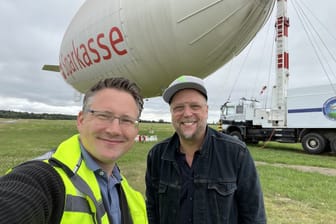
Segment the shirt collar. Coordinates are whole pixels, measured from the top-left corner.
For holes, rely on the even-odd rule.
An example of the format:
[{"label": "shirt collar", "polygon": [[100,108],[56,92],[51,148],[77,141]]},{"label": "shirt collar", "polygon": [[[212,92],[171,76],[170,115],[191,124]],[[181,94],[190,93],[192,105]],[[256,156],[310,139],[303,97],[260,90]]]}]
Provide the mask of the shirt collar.
[{"label": "shirt collar", "polygon": [[[89,169],[96,173],[102,171],[101,167],[99,166],[88,152],[82,144],[80,140],[80,146],[81,152],[83,159],[84,160],[86,164]],[[119,181],[123,180],[122,179],[120,172],[120,171],[117,165],[115,165],[112,171],[112,175]]]}]

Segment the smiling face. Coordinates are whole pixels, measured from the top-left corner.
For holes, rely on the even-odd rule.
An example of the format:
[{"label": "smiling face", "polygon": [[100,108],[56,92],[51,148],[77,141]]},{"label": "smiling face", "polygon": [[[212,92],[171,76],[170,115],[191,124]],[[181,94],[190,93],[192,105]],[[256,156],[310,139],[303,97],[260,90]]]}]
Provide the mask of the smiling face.
[{"label": "smiling face", "polygon": [[171,101],[170,108],[172,119],[172,123],[175,129],[181,140],[194,141],[199,141],[203,140],[206,128],[208,115],[208,106],[205,98],[202,94],[195,90],[191,89],[187,89],[179,91],[175,94]]},{"label": "smiling face", "polygon": [[[103,167],[113,167],[117,159],[130,150],[138,133],[138,128],[136,125],[124,124],[120,125],[120,117],[124,121],[128,121],[137,120],[139,113],[139,109],[132,95],[122,90],[107,88],[98,91],[92,98],[89,106],[90,112],[83,111],[79,113],[77,120],[77,127],[80,134],[80,139],[83,145],[96,162]],[[96,111],[103,112],[103,116],[101,113],[95,113]],[[109,117],[104,116],[108,113]]]}]

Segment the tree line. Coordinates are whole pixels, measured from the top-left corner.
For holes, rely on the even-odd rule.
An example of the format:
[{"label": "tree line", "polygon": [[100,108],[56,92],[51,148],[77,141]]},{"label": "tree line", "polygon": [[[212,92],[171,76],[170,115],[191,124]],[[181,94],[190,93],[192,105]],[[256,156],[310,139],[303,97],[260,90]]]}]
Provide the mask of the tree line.
[{"label": "tree line", "polygon": [[56,120],[74,120],[78,117],[75,115],[55,114],[41,113],[21,112],[6,110],[0,110],[0,118],[15,119],[37,119]]},{"label": "tree line", "polygon": [[[7,110],[0,110],[0,118],[13,119],[36,119],[55,120],[76,120],[77,116],[77,115],[56,114],[40,113],[24,112],[20,112]],[[151,120],[140,120],[141,123],[168,123],[170,122],[166,122],[162,119],[157,120],[159,121]]]}]

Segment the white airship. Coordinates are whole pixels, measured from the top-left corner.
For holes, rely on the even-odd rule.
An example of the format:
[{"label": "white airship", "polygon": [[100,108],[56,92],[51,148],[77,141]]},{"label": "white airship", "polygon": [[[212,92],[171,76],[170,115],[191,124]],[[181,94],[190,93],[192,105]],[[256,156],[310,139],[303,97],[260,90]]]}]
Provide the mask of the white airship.
[{"label": "white airship", "polygon": [[81,7],[71,22],[63,38],[60,51],[59,66],[45,65],[43,69],[48,70],[60,71],[65,81],[80,92],[85,92],[89,87],[102,78],[120,76],[128,78],[136,82],[140,87],[144,97],[150,97],[159,96],[172,80],[181,75],[195,75],[203,79],[218,69],[244,49],[268,19],[274,6],[275,0],[122,0],[118,1],[106,0],[87,0]]}]

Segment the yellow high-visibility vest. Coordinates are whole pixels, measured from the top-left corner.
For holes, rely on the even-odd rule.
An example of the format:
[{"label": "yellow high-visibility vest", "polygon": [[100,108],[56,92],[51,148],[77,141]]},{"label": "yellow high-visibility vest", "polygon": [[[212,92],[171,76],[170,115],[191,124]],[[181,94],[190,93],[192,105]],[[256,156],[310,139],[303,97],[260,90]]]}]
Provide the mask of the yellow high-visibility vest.
[{"label": "yellow high-visibility vest", "polygon": [[[87,167],[81,156],[81,153],[78,135],[75,135],[60,144],[48,162],[55,168],[60,175],[65,185],[65,205],[61,223],[66,224],[80,223],[81,224],[90,224],[94,223],[101,224],[109,224],[108,216],[105,210],[99,184],[95,176],[94,172]],[[144,198],[140,192],[134,190],[128,183],[125,177],[122,177],[121,188],[124,193],[133,224],[146,224],[148,223]]]}]

